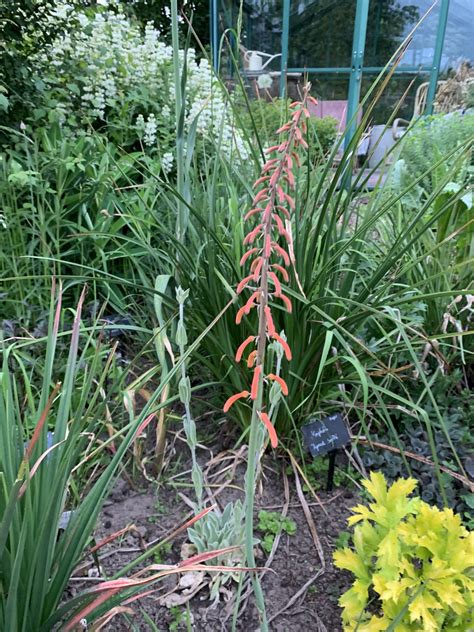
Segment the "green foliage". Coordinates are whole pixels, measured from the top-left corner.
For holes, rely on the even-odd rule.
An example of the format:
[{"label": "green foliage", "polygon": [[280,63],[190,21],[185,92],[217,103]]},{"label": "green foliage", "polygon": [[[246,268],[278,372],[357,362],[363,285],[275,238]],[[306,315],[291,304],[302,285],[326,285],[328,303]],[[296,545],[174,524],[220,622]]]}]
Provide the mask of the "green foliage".
[{"label": "green foliage", "polygon": [[[38,53],[67,27],[67,10],[63,8],[63,3],[56,0],[0,0],[0,111],[3,110],[2,125],[17,125],[27,118],[40,97],[39,86],[36,82],[30,58]],[[0,130],[0,140],[3,140],[5,130]],[[77,5],[80,0],[74,0]]]},{"label": "green foliage", "polygon": [[[323,457],[317,457],[312,459],[304,464],[304,472],[309,484],[313,490],[323,489],[326,485],[327,479],[329,460],[327,456]],[[345,472],[339,467],[337,467],[334,472],[334,479],[333,483],[336,488],[342,485],[348,487],[350,486],[350,481]],[[359,475],[348,465],[350,474],[353,477]],[[305,482],[303,485],[303,490],[308,492],[311,490]]]},{"label": "green foliage", "polygon": [[[242,125],[252,134],[255,128],[260,141],[265,145],[272,145],[275,138],[275,132],[288,118],[288,108],[290,100],[274,98],[271,102],[260,99],[250,101],[250,107],[243,109],[241,117]],[[337,136],[337,120],[329,116],[322,118],[313,117],[307,121],[307,135],[310,148],[309,161],[314,162],[320,160],[329,153],[333,146]]]},{"label": "green foliage", "polygon": [[261,510],[258,514],[258,519],[257,530],[261,532],[263,535],[261,542],[262,549],[268,554],[271,552],[276,535],[282,532],[284,532],[291,536],[295,534],[297,529],[297,526],[295,521],[276,512],[272,512]]},{"label": "green foliage", "polygon": [[[455,443],[457,455],[462,464],[466,464],[469,456],[474,450],[474,404],[471,391],[464,382],[462,372],[458,369],[445,376],[438,371],[430,378],[432,391],[436,399],[436,403],[451,439]],[[419,402],[424,408],[432,424],[437,454],[441,464],[456,472],[460,472],[459,466],[454,458],[445,434],[439,423],[437,414],[432,402],[427,399],[425,390],[415,378],[408,380],[407,387],[413,398],[417,398]],[[403,411],[393,411],[392,417],[403,449],[416,455],[430,459],[431,453],[427,429],[414,425],[412,418]],[[372,470],[380,470],[390,482],[409,473],[402,457],[387,450],[372,449],[368,446],[361,448],[363,463]],[[410,459],[411,474],[416,477],[419,483],[421,497],[425,502],[441,504],[439,483],[432,466],[414,459]],[[447,474],[443,474],[442,479],[447,501],[452,508],[462,515],[467,515],[468,507],[463,500],[463,486],[459,481]],[[384,443],[385,436],[374,431],[373,440]]]},{"label": "green foliage", "polygon": [[421,118],[402,140],[400,157],[407,167],[407,178],[412,182],[423,176],[420,185],[427,191],[432,191],[435,187],[436,170],[430,171],[430,166],[444,156],[443,167],[448,167],[456,161],[457,155],[452,153],[457,147],[465,145],[467,141],[472,140],[474,133],[474,114],[451,113],[447,115],[437,115]]},{"label": "green foliage", "polygon": [[[121,5],[126,14],[137,18],[144,26],[151,21],[165,38],[169,38],[171,26],[170,19],[170,4],[169,0],[134,0],[133,3],[126,2]],[[188,20],[192,21],[192,25],[201,44],[205,46],[209,44],[209,5],[208,0],[180,0],[178,3],[178,9]],[[186,22],[183,27],[186,28]]]},{"label": "green foliage", "polygon": [[172,545],[170,542],[166,542],[154,551],[154,562],[157,564],[163,564],[172,550]]},{"label": "green foliage", "polygon": [[[83,461],[90,451],[91,436],[97,453],[103,452],[110,441],[97,446],[96,439],[107,410],[107,394],[112,395],[113,382],[108,383],[110,366],[113,361],[110,348],[103,347],[95,338],[94,334],[81,331],[81,311],[84,295],[80,300],[71,332],[59,333],[59,327],[64,315],[61,309],[61,294],[52,297],[46,345],[40,354],[34,348],[42,345],[43,340],[2,342],[2,367],[0,373],[0,531],[0,628],[6,630],[27,629],[33,631],[52,628],[51,621],[73,616],[76,607],[74,602],[57,614],[70,577],[92,537],[97,517],[125,452],[133,441],[134,429],[129,429],[113,456],[98,478],[83,485],[81,493],[71,480],[74,471],[78,483]],[[55,358],[64,335],[69,348],[59,368]]]},{"label": "green foliage", "polygon": [[353,534],[353,549],[345,548],[334,553],[334,562],[337,567],[351,571],[356,576],[353,585],[341,598],[344,627],[347,631],[373,632],[390,629],[435,632],[442,630],[467,630],[472,612],[474,582],[472,578],[474,535],[462,526],[460,517],[447,508],[442,511],[416,498],[407,497],[417,487],[414,479],[400,479],[388,487],[382,474],[372,473],[369,480],[363,482],[373,500],[368,506],[359,505],[353,509],[354,515],[349,518],[349,525],[357,524]]},{"label": "green foliage", "polygon": [[[147,251],[153,241],[153,228],[147,219],[147,206],[155,197],[155,178],[161,167],[159,158],[146,157],[140,152],[130,154],[122,152],[98,134],[76,138],[65,136],[58,127],[53,125],[50,130],[38,130],[32,139],[21,137],[17,144],[0,156],[0,201],[3,223],[0,227],[0,275],[5,281],[1,316],[27,328],[34,327],[48,309],[50,276],[53,271],[61,278],[90,281],[98,300],[108,299],[110,311],[144,322],[141,306],[152,289],[159,267],[154,267]],[[65,298],[69,306],[78,296],[77,283],[66,285]],[[140,235],[132,240],[128,226],[130,222],[140,223]],[[139,289],[146,278],[150,278],[148,294]],[[147,166],[147,177],[142,176],[143,161]],[[141,186],[148,192],[143,198],[138,191]],[[149,276],[142,274],[144,266],[148,266]],[[128,212],[133,207],[133,215]]]}]

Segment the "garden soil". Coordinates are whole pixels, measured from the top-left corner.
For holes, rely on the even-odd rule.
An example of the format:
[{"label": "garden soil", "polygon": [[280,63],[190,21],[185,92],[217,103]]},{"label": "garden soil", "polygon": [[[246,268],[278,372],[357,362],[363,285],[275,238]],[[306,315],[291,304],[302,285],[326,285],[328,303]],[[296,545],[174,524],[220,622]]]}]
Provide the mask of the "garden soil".
[{"label": "garden soil", "polygon": [[[338,598],[351,585],[348,573],[335,569],[332,563],[332,556],[339,534],[347,529],[349,510],[358,501],[356,492],[341,487],[331,492],[318,491],[319,504],[307,489],[304,494],[313,527],[312,531],[298,496],[294,475],[288,460],[265,455],[257,492],[255,517],[261,509],[281,513],[286,505],[287,515],[298,525],[295,535],[282,534],[268,572],[261,574],[271,632],[300,632],[318,631],[337,632],[342,630]],[[190,460],[187,445],[178,434],[172,434],[168,447],[168,463],[161,484],[144,478],[138,484],[127,477],[119,479],[101,515],[96,537],[98,541],[130,525],[135,528],[99,550],[101,571],[90,559],[89,565],[81,570],[71,584],[71,593],[82,590],[101,580],[97,575],[110,577],[127,563],[139,556],[146,546],[165,537],[191,516],[189,502],[193,497],[193,489],[188,485]],[[155,585],[158,591],[129,605],[134,613],[116,615],[102,630],[120,632],[127,630],[153,631],[146,614],[160,631],[178,632],[187,630],[217,632],[230,630],[237,583],[228,582],[217,604],[209,599],[208,576],[196,585],[204,584],[185,604],[187,590],[192,593],[195,587],[184,589],[177,586],[179,575],[174,575]],[[204,468],[210,463],[207,478],[221,508],[230,500],[243,499],[243,483],[245,468],[245,450],[225,450],[218,442],[209,450],[200,450],[200,459]],[[181,561],[186,534],[182,533],[173,540],[172,547],[133,571],[153,563],[173,564]],[[258,630],[257,610],[250,595],[238,620],[237,629],[253,632]],[[263,566],[269,557],[257,546],[258,566]]]}]

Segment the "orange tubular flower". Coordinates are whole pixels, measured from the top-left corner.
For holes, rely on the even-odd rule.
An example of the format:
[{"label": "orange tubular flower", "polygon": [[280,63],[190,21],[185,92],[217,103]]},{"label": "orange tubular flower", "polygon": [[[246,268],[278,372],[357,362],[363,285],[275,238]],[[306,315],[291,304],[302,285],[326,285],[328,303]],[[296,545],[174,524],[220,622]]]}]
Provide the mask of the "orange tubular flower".
[{"label": "orange tubular flower", "polygon": [[272,337],[276,332],[272,316],[270,307],[268,305],[264,307],[264,311],[266,318],[266,323],[268,334]]},{"label": "orange tubular flower", "polygon": [[283,395],[287,396],[288,394],[288,387],[284,379],[277,375],[273,374],[267,374],[267,379],[275,381],[280,385]]},{"label": "orange tubular flower", "polygon": [[259,252],[260,249],[258,248],[253,248],[249,250],[242,256],[242,257],[240,261],[240,265],[243,266],[249,257]]},{"label": "orange tubular flower", "polygon": [[235,358],[236,362],[240,362],[240,361],[242,357],[243,353],[248,345],[255,340],[255,336],[248,336],[245,341],[241,343],[237,350]]},{"label": "orange tubular flower", "polygon": [[256,399],[258,395],[258,391],[260,379],[260,377],[262,373],[262,365],[257,365],[254,370],[254,373],[251,386],[251,392],[250,396],[252,400]]},{"label": "orange tubular flower", "polygon": [[272,267],[280,272],[282,276],[284,281],[287,283],[289,282],[289,277],[288,273],[284,267],[278,264],[272,264]]},{"label": "orange tubular flower", "polygon": [[278,445],[278,438],[274,427],[267,413],[263,412],[259,412],[260,419],[264,424],[269,434],[271,444],[272,448],[276,448]]},{"label": "orange tubular flower", "polygon": [[257,350],[253,350],[249,355],[247,361],[247,367],[250,368],[254,365],[257,354]]},{"label": "orange tubular flower", "polygon": [[242,392],[235,394],[228,398],[224,405],[223,410],[223,412],[227,412],[236,401],[242,398],[246,398],[249,396],[249,392],[246,390],[242,391]]},{"label": "orange tubular flower", "polygon": [[291,361],[292,357],[291,349],[287,343],[279,334],[275,333],[274,333],[272,337],[275,340],[282,346],[285,354],[288,361]]}]

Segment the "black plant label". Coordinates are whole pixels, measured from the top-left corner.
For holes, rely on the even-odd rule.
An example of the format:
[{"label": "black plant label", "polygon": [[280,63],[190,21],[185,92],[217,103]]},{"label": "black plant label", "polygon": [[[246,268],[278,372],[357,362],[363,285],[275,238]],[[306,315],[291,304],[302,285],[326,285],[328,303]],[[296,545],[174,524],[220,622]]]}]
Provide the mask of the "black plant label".
[{"label": "black plant label", "polygon": [[346,425],[341,415],[338,413],[320,420],[312,418],[301,428],[304,442],[313,457],[320,456],[342,447],[350,442],[350,436]]}]

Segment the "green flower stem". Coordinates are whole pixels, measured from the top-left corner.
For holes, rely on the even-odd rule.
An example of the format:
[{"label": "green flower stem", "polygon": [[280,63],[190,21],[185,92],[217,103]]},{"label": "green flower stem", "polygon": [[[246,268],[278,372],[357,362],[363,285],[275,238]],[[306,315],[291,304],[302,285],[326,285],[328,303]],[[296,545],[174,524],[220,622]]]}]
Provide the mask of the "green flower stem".
[{"label": "green flower stem", "polygon": [[[248,459],[245,483],[246,504],[245,507],[245,549],[247,564],[250,568],[256,566],[254,550],[253,516],[255,494],[256,472],[258,461],[258,433],[260,421],[258,413],[262,405],[263,383],[263,378],[261,378],[258,391],[258,395],[253,405],[252,418],[250,428],[248,450]],[[256,572],[252,572],[251,576],[257,608],[259,612],[261,632],[268,632],[268,627],[264,598],[259,578]]]}]

